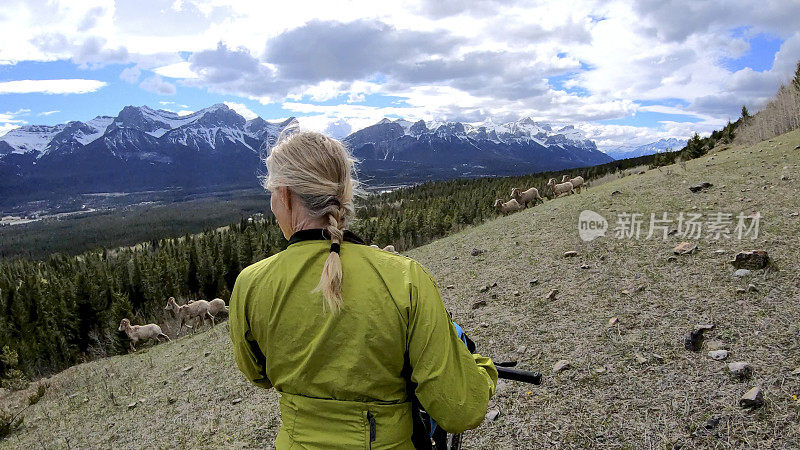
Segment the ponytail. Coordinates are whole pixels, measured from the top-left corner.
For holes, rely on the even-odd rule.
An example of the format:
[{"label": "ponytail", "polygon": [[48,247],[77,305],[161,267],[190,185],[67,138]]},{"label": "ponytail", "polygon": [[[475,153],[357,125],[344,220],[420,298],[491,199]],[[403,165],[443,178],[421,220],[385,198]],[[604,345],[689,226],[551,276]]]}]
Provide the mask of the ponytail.
[{"label": "ponytail", "polygon": [[339,227],[339,222],[333,213],[326,214],[331,224],[326,228],[330,235],[331,241],[331,250],[327,257],[322,270],[320,281],[316,287],[312,292],[321,292],[325,300],[325,304],[330,312],[335,315],[342,311],[343,301],[341,294],[341,290],[343,274],[342,265],[340,255],[340,246],[343,239],[343,231]]},{"label": "ponytail", "polygon": [[319,283],[312,292],[320,292],[324,299],[324,308],[337,315],[343,308],[342,288],[343,272],[339,251],[349,218],[354,216],[353,198],[361,193],[355,175],[355,160],[347,148],[338,141],[316,132],[304,131],[284,135],[283,131],[278,142],[271,150],[265,161],[269,175],[263,181],[263,186],[270,191],[282,186],[286,187],[299,196],[308,212],[313,218],[327,218],[328,224],[326,229],[331,241],[331,250],[325,261]]}]

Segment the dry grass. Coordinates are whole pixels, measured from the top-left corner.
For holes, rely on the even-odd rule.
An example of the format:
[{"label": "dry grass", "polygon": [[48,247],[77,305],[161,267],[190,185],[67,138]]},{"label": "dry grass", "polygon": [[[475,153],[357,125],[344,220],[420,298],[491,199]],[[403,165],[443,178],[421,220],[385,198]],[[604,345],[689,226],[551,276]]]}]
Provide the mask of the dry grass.
[{"label": "dry grass", "polygon": [[[409,252],[433,272],[441,286],[453,284],[456,288],[442,290],[448,308],[479,345],[479,350],[499,360],[518,359],[520,368],[545,372],[544,385],[535,387],[502,381],[492,406],[501,410],[500,418],[465,434],[465,448],[670,448],[678,442],[685,448],[800,448],[800,406],[791,396],[800,394],[800,377],[789,374],[800,365],[798,344],[800,309],[800,217],[799,188],[800,130],[750,148],[736,147],[686,163],[686,170],[674,166],[612,181],[473,228]],[[52,377],[42,399],[26,411],[23,426],[0,443],[0,448],[268,447],[279,425],[275,393],[249,386],[234,367],[225,323],[215,329],[142,350],[139,354],[114,357],[77,366]],[[637,212],[762,212],[760,237],[752,242],[698,240],[700,252],[667,261],[678,238],[639,240],[600,239],[587,243],[577,237],[577,216],[583,208],[598,211],[613,223],[616,212]],[[696,323],[715,323],[706,341],[720,341],[731,353],[730,361],[748,361],[755,367],[754,379],[743,383],[728,378],[724,363],[683,349],[683,337]],[[766,248],[775,262],[776,270],[760,271],[743,280],[735,279],[728,261],[736,251]],[[766,405],[752,413],[737,407],[738,397],[758,382],[764,386]],[[571,359],[574,368],[556,376],[549,369],[558,359]],[[31,392],[0,396],[0,401],[23,406]],[[715,186],[693,195],[687,186],[706,180]],[[759,291],[738,295],[735,288],[753,283]],[[543,300],[553,287],[561,291],[555,301]],[[719,424],[708,429],[704,426],[711,416],[720,416]],[[480,294],[478,288],[497,280],[498,286]],[[474,311],[470,306],[480,298],[489,304]],[[479,257],[469,256],[474,246],[488,251]],[[578,258],[563,258],[566,250],[578,250]],[[620,319],[616,326],[607,326],[611,316]],[[781,181],[774,174],[787,173],[790,180]],[[638,363],[637,353],[648,360]]]},{"label": "dry grass", "polygon": [[[744,123],[737,132],[736,142],[742,144],[751,144],[772,138],[800,127],[800,87],[790,82],[781,86],[777,94],[767,104],[764,108],[751,117],[746,119]],[[800,60],[797,66],[800,70]]]}]

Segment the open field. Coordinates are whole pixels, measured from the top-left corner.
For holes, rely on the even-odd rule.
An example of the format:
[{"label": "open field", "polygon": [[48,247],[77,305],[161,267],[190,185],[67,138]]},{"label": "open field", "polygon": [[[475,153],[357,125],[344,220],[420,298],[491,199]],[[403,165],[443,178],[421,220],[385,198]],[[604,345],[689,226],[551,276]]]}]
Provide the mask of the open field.
[{"label": "open field", "polygon": [[[499,418],[465,434],[465,448],[674,448],[800,448],[800,378],[791,372],[800,366],[800,219],[799,130],[751,147],[736,147],[678,165],[611,180],[586,191],[477,226],[408,252],[435,275],[452,315],[478,344],[479,351],[498,360],[519,360],[519,368],[542,371],[546,376],[540,388],[502,381],[490,407],[500,410]],[[249,386],[234,366],[225,324],[208,331],[125,355],[77,365],[44,381],[50,385],[41,401],[25,410],[23,426],[0,443],[2,448],[172,448],[258,448],[270,446],[279,425],[276,393]],[[675,218],[678,213],[702,213],[705,221],[715,212],[762,214],[757,239],[711,238],[684,239],[678,236],[646,238],[651,213]],[[729,260],[737,251],[767,249],[774,267],[735,279]],[[577,236],[578,214],[588,208],[609,220],[608,236],[586,243]],[[618,213],[643,213],[644,223],[640,240],[613,238]],[[685,350],[683,338],[696,324],[714,323],[700,352]],[[753,412],[738,407],[741,395],[755,385],[762,385],[766,404]],[[725,362],[746,360],[755,368],[753,378],[742,382],[728,377]],[[698,243],[699,251],[670,260],[673,247],[683,239]],[[0,404],[25,405],[29,391],[0,395]],[[716,361],[706,355],[711,346],[729,350],[728,361]],[[554,375],[552,365],[563,358],[571,361],[572,369]],[[711,188],[692,194],[687,187],[702,182],[713,183]],[[752,284],[757,290],[738,294],[737,289]],[[544,298],[551,289],[560,290],[553,300]],[[469,255],[473,247],[486,251],[477,257]],[[472,309],[476,300],[486,300],[486,306]],[[480,293],[480,287],[497,282],[497,286]],[[565,251],[577,251],[578,257],[564,258]]]}]

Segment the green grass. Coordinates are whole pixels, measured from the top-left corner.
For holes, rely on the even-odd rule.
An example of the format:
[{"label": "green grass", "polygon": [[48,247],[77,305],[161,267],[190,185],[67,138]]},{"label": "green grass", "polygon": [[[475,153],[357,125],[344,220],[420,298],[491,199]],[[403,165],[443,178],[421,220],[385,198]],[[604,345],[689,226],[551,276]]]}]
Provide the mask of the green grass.
[{"label": "green grass", "polygon": [[[798,277],[800,238],[799,193],[800,130],[751,147],[736,147],[678,165],[610,180],[589,190],[476,226],[407,253],[431,270],[454,317],[478,343],[479,351],[498,360],[519,360],[519,368],[542,371],[546,376],[541,387],[502,381],[490,407],[500,409],[502,418],[465,434],[465,448],[670,448],[678,442],[685,448],[795,448],[800,446],[800,406],[791,396],[800,394],[800,377],[789,374],[800,365],[797,337],[800,333],[800,284]],[[251,387],[235,369],[226,323],[211,330],[124,355],[78,365],[49,378],[45,395],[25,412],[23,425],[0,443],[3,448],[151,447],[166,448],[270,447],[279,426],[276,392]],[[577,217],[586,208],[606,216],[612,228],[617,212],[703,212],[762,213],[759,239],[750,241],[698,239],[699,252],[668,260],[680,238],[637,240],[600,239],[585,243],[578,238]],[[725,363],[683,349],[683,335],[699,323],[715,323],[705,341],[720,341],[731,352],[728,361],[749,361],[755,369],[754,379],[742,383],[727,376]],[[759,271],[739,281],[727,261],[739,250],[766,249],[780,270]],[[738,397],[757,383],[762,383],[767,404],[753,413],[738,408]],[[0,393],[0,400],[16,408],[25,406],[30,392]],[[560,359],[572,360],[572,369],[555,376],[550,367]],[[695,195],[687,187],[706,180],[715,186]],[[736,294],[736,287],[756,284],[758,293]],[[712,414],[723,417],[710,431],[703,425]],[[553,287],[561,291],[553,301],[543,299]],[[482,294],[479,287],[497,281],[499,285]],[[471,305],[482,298],[489,304],[473,311]],[[488,251],[479,257],[469,256],[474,247]],[[563,258],[567,250],[579,251],[579,257]],[[607,326],[611,316],[620,319],[616,326]],[[637,352],[648,360],[643,364],[636,361]]]}]

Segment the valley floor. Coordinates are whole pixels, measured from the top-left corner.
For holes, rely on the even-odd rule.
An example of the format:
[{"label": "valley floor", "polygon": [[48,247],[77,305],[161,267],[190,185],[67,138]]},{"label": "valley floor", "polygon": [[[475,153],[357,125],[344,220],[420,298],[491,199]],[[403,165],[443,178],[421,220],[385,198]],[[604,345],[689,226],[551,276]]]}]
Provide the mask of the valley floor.
[{"label": "valley floor", "polygon": [[[800,170],[800,130],[748,148],[736,147],[680,164],[625,177],[470,229],[409,252],[435,275],[448,308],[485,354],[498,361],[518,360],[519,368],[544,372],[544,383],[538,387],[502,381],[489,408],[500,410],[499,418],[465,434],[464,448],[800,448],[800,375],[791,373],[800,366]],[[250,386],[235,368],[225,323],[209,331],[124,355],[79,365],[45,380],[50,385],[42,400],[24,412],[24,425],[0,443],[0,448],[195,448],[260,448],[270,446],[279,426],[276,393]],[[701,213],[704,226],[718,211],[735,215],[762,214],[757,239],[709,238],[705,225],[700,239],[656,235],[646,239],[651,212],[674,219],[678,213]],[[766,249],[774,262],[773,267],[737,279],[728,261],[740,250]],[[578,215],[589,208],[609,221],[607,236],[587,243],[578,237]],[[643,223],[640,239],[613,237],[621,213],[642,213]],[[699,353],[684,349],[684,337],[696,324],[714,323]],[[763,386],[765,406],[750,412],[738,406],[739,397],[755,385]],[[752,379],[737,382],[727,374],[727,362],[747,361],[755,368]],[[683,239],[698,243],[698,252],[673,258],[672,248]],[[716,346],[730,351],[727,361],[714,361],[706,353]],[[571,361],[570,369],[555,375],[552,366],[562,358]],[[5,403],[26,402],[25,392],[0,398]],[[688,186],[703,182],[714,184],[709,188],[693,194]],[[477,257],[471,256],[473,247],[486,251]],[[554,299],[544,298],[552,289],[559,289]],[[477,300],[485,300],[487,306],[472,308]],[[577,257],[565,258],[566,251],[577,251]],[[752,284],[756,291],[736,292]],[[498,285],[480,293],[482,285]]]}]

